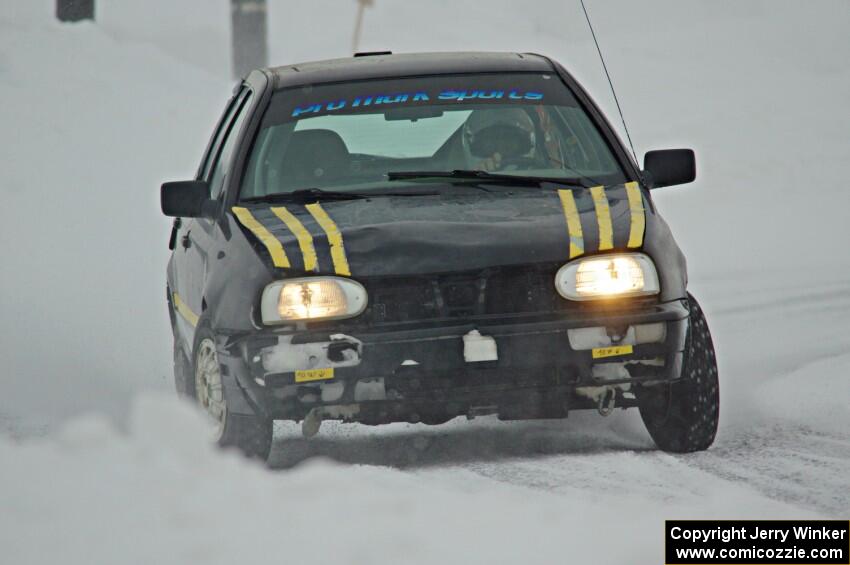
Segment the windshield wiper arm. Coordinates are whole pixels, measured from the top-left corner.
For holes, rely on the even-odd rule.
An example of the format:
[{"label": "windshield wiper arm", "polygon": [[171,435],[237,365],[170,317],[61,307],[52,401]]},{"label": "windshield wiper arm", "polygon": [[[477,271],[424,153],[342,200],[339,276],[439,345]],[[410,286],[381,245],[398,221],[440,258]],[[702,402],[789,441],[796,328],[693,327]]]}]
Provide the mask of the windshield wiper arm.
[{"label": "windshield wiper arm", "polygon": [[424,196],[438,194],[434,192],[372,192],[366,193],[360,192],[338,191],[333,191],[315,188],[301,189],[290,192],[274,193],[259,197],[255,197],[243,199],[246,202],[296,202],[300,203],[305,202],[339,200],[351,200],[387,196]]},{"label": "windshield wiper arm", "polygon": [[502,184],[506,183],[539,186],[544,183],[570,184],[574,185],[587,186],[580,178],[553,178],[494,173],[481,170],[472,170],[456,169],[451,171],[399,171],[387,173],[388,180],[410,180],[431,178],[446,179],[475,180]]}]

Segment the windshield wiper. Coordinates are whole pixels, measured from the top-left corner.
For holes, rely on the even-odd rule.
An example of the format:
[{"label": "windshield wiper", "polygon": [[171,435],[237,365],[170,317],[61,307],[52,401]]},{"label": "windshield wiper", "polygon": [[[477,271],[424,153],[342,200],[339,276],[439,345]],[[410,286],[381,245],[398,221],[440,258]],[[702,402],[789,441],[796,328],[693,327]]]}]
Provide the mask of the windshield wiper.
[{"label": "windshield wiper", "polygon": [[553,178],[494,173],[481,170],[470,170],[457,169],[450,171],[400,171],[387,173],[388,180],[411,180],[433,178],[446,179],[472,180],[502,184],[514,184],[539,186],[545,183],[554,183],[564,185],[577,185],[585,187],[590,186],[578,178]]},{"label": "windshield wiper", "polygon": [[389,196],[421,196],[436,195],[436,192],[414,192],[410,191],[402,192],[367,192],[334,191],[315,188],[301,189],[290,192],[277,193],[269,194],[264,196],[247,198],[243,199],[244,202],[296,202],[298,203],[320,201],[345,200],[365,199],[367,198]]}]

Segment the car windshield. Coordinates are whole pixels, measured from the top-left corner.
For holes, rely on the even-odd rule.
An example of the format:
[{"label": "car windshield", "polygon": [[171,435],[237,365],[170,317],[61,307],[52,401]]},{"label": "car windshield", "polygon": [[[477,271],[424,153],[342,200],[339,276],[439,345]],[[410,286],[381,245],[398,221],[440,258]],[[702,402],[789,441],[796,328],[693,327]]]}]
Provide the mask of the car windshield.
[{"label": "car windshield", "polygon": [[[454,171],[482,171],[495,174],[552,179],[587,185],[620,183],[626,180],[606,141],[565,84],[554,74],[524,73],[445,75],[387,80],[372,80],[292,88],[275,92],[265,113],[243,176],[241,199],[263,198],[305,189],[323,189],[346,192],[388,188],[403,190],[422,182],[446,182],[445,174]],[[428,179],[426,172],[444,173],[443,178]],[[466,179],[481,180],[467,174]]]}]

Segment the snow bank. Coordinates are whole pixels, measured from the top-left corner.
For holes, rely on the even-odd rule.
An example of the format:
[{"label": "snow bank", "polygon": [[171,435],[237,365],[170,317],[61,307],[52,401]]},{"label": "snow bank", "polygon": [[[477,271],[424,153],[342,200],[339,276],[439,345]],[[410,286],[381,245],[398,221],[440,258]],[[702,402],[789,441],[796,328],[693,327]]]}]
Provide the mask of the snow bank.
[{"label": "snow bank", "polygon": [[[615,500],[591,489],[565,497],[488,480],[458,469],[437,480],[427,474],[410,474],[388,468],[337,465],[326,460],[313,460],[287,472],[271,472],[234,454],[208,447],[209,428],[194,409],[169,396],[145,395],[134,402],[129,428],[124,434],[96,415],[74,420],[53,437],[16,445],[0,438],[0,509],[0,543],[6,563],[117,563],[162,564],[258,562],[271,559],[289,563],[456,563],[473,564],[558,563],[566,559],[601,564],[662,562],[663,518],[693,516],[693,511],[673,499],[665,507],[653,502],[634,484],[633,493]],[[764,498],[705,475],[700,516],[721,518],[765,515],[800,518],[808,513]]]},{"label": "snow bank", "polygon": [[[170,222],[159,213],[158,188],[162,180],[190,178],[230,89],[229,83],[171,58],[154,46],[118,40],[93,23],[61,25],[39,10],[45,6],[16,1],[0,11],[0,121],[3,125],[0,231],[2,270],[0,278],[0,388],[0,412],[45,425],[86,410],[103,410],[120,419],[136,390],[170,388],[170,344],[164,278]],[[26,430],[36,425],[24,422],[19,425]]]}]

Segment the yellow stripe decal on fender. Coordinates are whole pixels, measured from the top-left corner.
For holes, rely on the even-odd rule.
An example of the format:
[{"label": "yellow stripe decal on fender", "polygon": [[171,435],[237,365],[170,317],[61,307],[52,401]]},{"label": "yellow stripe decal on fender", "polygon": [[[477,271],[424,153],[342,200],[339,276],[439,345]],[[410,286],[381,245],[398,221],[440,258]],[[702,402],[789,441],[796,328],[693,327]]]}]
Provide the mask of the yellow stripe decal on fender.
[{"label": "yellow stripe decal on fender", "polygon": [[194,313],[183,301],[179,295],[175,292],[172,296],[174,306],[178,313],[190,324],[194,327],[198,325],[199,316]]},{"label": "yellow stripe decal on fender", "polygon": [[584,244],[582,228],[579,214],[577,208],[572,190],[566,189],[561,189],[558,191],[566,221],[570,241],[569,258],[572,259],[584,253]]},{"label": "yellow stripe decal on fender", "polygon": [[637,182],[627,182],[625,186],[627,193],[631,215],[631,222],[629,239],[627,246],[630,248],[639,248],[643,243],[645,228],[645,211],[641,192]]},{"label": "yellow stripe decal on fender", "polygon": [[272,207],[271,210],[290,230],[296,237],[303,256],[304,268],[305,271],[316,271],[318,262],[311,234],[305,228],[301,222],[285,207]]},{"label": "yellow stripe decal on fender", "polygon": [[611,215],[608,201],[605,192],[604,186],[597,186],[590,189],[594,204],[596,213],[599,230],[599,251],[609,250],[613,248],[613,232]]},{"label": "yellow stripe decal on fender", "polygon": [[344,247],[342,236],[336,224],[323,209],[318,202],[304,206],[319,224],[327,235],[332,259],[336,274],[346,276],[351,275]]},{"label": "yellow stripe decal on fender", "polygon": [[265,227],[256,220],[249,210],[243,207],[233,207],[232,210],[241,223],[255,235],[267,248],[271,256],[274,266],[284,268],[289,268],[290,264],[282,245],[280,241]]}]

